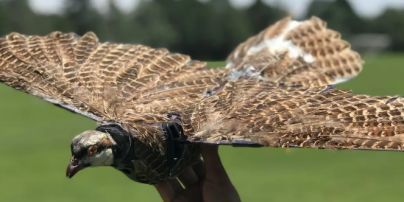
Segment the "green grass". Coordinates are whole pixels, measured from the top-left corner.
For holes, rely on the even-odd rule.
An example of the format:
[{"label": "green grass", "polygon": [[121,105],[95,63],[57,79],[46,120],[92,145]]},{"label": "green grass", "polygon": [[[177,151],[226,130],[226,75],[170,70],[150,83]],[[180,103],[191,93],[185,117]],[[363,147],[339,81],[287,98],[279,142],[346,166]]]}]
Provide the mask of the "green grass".
[{"label": "green grass", "polygon": [[[84,130],[94,128],[95,123],[83,117],[64,111],[36,98],[16,91],[4,86],[0,86],[0,201],[62,202],[75,201],[95,201],[99,202],[122,201],[159,201],[158,195],[151,186],[139,184],[131,181],[122,174],[110,168],[100,168],[88,169],[78,174],[74,179],[70,180],[64,177],[65,168],[70,156],[69,145],[72,137]],[[396,152],[336,151],[301,149],[281,149],[265,148],[255,149],[222,147],[221,154],[224,164],[244,201],[297,201],[301,202],[326,201],[330,202],[339,201],[349,202],[364,201],[368,202],[385,201],[402,201],[404,185],[404,154]],[[404,55],[394,54],[387,54],[375,57],[367,57],[365,68],[360,76],[339,87],[351,89],[356,93],[366,93],[374,95],[404,95]],[[214,63],[215,67],[222,63]]]}]

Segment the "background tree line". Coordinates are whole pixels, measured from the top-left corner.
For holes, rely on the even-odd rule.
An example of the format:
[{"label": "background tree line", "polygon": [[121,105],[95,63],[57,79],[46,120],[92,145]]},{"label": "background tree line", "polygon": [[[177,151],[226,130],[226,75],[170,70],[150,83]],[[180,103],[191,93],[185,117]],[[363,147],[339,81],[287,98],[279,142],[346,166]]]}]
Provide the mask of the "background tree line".
[{"label": "background tree line", "polygon": [[[102,41],[109,41],[147,44],[154,47],[166,47],[173,51],[189,54],[195,58],[209,60],[222,60],[240,42],[263,29],[275,21],[288,15],[286,11],[278,7],[265,4],[261,0],[257,0],[253,5],[244,9],[236,9],[226,0],[212,0],[208,1],[188,0],[141,0],[137,8],[128,13],[121,12],[111,0],[107,13],[100,13],[92,6],[89,0],[67,0],[63,13],[56,15],[43,15],[33,12],[30,8],[27,0],[1,0],[0,5],[0,35],[15,31],[27,34],[44,34],[56,30],[74,32],[82,34],[88,31],[95,31]],[[388,9],[381,15],[373,19],[364,19],[357,15],[346,0],[336,0],[334,1],[313,1],[308,8],[304,17],[305,18],[315,15],[327,21],[329,26],[340,31],[344,37],[348,39],[352,36],[359,33],[384,33],[390,36],[392,41],[390,51],[404,51],[404,10]]]}]

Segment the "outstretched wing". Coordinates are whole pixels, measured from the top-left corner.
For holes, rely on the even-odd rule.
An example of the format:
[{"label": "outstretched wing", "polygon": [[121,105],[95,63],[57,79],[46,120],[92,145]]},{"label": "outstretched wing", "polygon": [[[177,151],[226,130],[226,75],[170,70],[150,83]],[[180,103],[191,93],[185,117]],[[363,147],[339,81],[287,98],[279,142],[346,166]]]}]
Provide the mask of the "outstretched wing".
[{"label": "outstretched wing", "polygon": [[286,18],[277,22],[258,34],[241,43],[229,56],[227,60],[227,67],[233,71],[229,78],[236,79],[241,76],[256,77],[279,83],[299,84],[307,86],[319,86],[339,83],[350,79],[358,74],[362,68],[362,61],[358,53],[352,50],[347,42],[342,40],[339,33],[327,28],[325,22],[316,17],[312,17],[311,19],[299,22]]},{"label": "outstretched wing", "polygon": [[[107,121],[111,120],[119,122],[129,117],[128,114],[157,113],[161,110],[177,109],[193,100],[203,96],[203,92],[211,85],[217,85],[225,70],[208,70],[205,63],[191,60],[187,55],[171,53],[165,49],[154,49],[146,46],[140,45],[109,43],[100,43],[94,33],[88,33],[81,37],[71,33],[54,32],[45,36],[29,36],[16,33],[12,33],[0,39],[0,81],[12,87],[40,97],[55,104],[98,121]],[[156,106],[145,104],[156,103]],[[163,108],[169,103],[169,107]]]},{"label": "outstretched wing", "polygon": [[307,88],[307,87],[275,85],[251,80],[234,82],[226,84],[220,93],[205,99],[200,103],[192,117],[192,124],[196,133],[188,140],[192,142],[200,142],[218,144],[227,144],[253,146],[290,147],[337,148],[356,149],[395,150],[404,150],[404,98],[398,97],[375,97],[364,95],[354,95],[350,92],[324,87]]}]

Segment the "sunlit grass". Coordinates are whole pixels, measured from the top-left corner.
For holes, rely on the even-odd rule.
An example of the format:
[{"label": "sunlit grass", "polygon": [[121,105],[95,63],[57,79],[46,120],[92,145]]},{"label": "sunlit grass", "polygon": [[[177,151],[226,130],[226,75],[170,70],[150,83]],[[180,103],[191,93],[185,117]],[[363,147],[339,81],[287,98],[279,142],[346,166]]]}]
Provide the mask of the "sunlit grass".
[{"label": "sunlit grass", "polygon": [[[23,201],[42,202],[95,201],[99,202],[122,201],[159,201],[158,195],[151,186],[144,185],[130,181],[122,174],[110,168],[89,169],[79,174],[71,181],[64,177],[64,171],[70,155],[69,146],[72,137],[84,130],[94,128],[95,123],[83,117],[69,113],[52,105],[4,86],[0,87],[0,201]],[[404,184],[404,153],[392,152],[336,151],[301,149],[277,149],[263,148],[255,149],[223,147],[221,153],[225,165],[244,201],[296,201],[303,202],[324,201],[333,202],[342,201],[346,202],[401,201]],[[352,90],[356,93],[365,93],[375,95],[404,95],[404,55],[396,54],[388,54],[375,57],[366,57],[365,69],[359,77],[338,87]],[[211,64],[211,66],[223,66],[222,62]]]}]

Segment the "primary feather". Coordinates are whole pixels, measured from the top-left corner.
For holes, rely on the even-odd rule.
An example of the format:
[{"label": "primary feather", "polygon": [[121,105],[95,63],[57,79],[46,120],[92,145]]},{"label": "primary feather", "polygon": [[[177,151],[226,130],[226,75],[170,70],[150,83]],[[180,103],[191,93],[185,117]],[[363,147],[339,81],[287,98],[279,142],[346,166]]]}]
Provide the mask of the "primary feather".
[{"label": "primary feather", "polygon": [[354,95],[347,91],[321,87],[283,86],[249,80],[229,83],[217,94],[205,99],[199,104],[192,117],[192,123],[196,131],[191,141],[226,144],[246,144],[276,147],[299,147],[384,150],[404,150],[404,99],[397,97],[375,97],[364,95]]},{"label": "primary feather", "polygon": [[[317,18],[301,22],[285,18],[239,45],[228,58],[226,69],[208,69],[206,63],[194,60],[185,55],[172,53],[165,49],[156,49],[141,45],[100,42],[93,32],[80,36],[71,33],[54,32],[44,36],[32,36],[12,33],[0,39],[0,81],[12,87],[40,97],[54,104],[96,120],[102,126],[112,124],[112,130],[127,135],[135,144],[133,165],[137,168],[130,178],[147,183],[155,183],[176,175],[199,155],[195,143],[224,144],[252,146],[296,147],[395,150],[402,150],[404,143],[404,99],[399,97],[375,97],[364,95],[354,95],[350,92],[332,89],[328,85],[347,80],[357,75],[363,66],[359,55],[350,48],[349,44],[341,39],[338,33],[327,28],[324,22]],[[186,136],[178,144],[190,143],[179,162],[174,169],[168,169],[167,150],[167,123],[178,123]]]},{"label": "primary feather", "polygon": [[363,62],[358,53],[352,50],[347,42],[342,39],[339,33],[326,27],[326,23],[317,17],[312,17],[311,19],[299,22],[288,18],[283,19],[242,43],[230,54],[227,60],[227,67],[233,70],[233,74],[240,72],[249,72],[258,78],[280,83],[298,84],[308,86],[321,86],[340,83],[348,80],[354,77],[361,71]]}]

